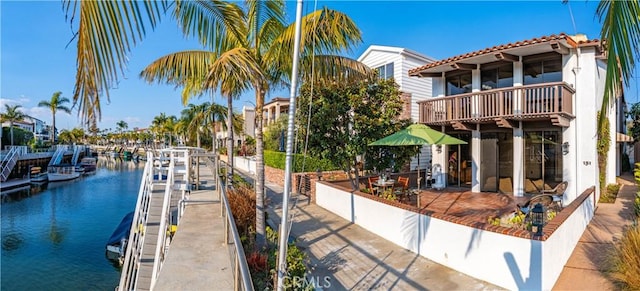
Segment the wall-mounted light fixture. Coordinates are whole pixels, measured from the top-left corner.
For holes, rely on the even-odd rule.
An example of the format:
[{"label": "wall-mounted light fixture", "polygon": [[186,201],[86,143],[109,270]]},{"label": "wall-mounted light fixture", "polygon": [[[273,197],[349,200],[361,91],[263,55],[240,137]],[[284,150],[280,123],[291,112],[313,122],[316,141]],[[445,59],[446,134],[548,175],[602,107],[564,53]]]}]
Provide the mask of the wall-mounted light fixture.
[{"label": "wall-mounted light fixture", "polygon": [[567,154],[569,153],[569,144],[568,142],[564,142],[563,144],[562,142],[562,153],[566,155]]},{"label": "wall-mounted light fixture", "polygon": [[438,144],[437,146],[436,144],[436,149],[437,153],[442,153],[442,145]]}]

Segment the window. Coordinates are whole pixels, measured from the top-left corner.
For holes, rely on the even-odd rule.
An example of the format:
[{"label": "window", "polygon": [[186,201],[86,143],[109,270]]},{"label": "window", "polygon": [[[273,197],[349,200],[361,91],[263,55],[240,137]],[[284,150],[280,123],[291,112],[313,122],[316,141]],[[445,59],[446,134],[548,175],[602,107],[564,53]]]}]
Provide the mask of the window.
[{"label": "window", "polygon": [[388,64],[381,66],[375,69],[378,71],[378,74],[381,79],[387,79],[394,78],[394,64],[392,63],[388,63]]},{"label": "window", "polygon": [[493,66],[487,69],[483,69],[481,72],[481,90],[489,90],[498,88],[511,87],[513,86],[513,63],[508,63],[506,64],[502,64],[497,66]]},{"label": "window", "polygon": [[558,82],[562,81],[562,59],[561,55],[560,55],[540,60],[532,60],[528,62],[523,62],[524,81],[524,85],[536,84],[554,82]]},{"label": "window", "polygon": [[449,76],[446,76],[446,96],[468,93],[472,91],[472,76],[470,71],[460,74],[453,75]]}]

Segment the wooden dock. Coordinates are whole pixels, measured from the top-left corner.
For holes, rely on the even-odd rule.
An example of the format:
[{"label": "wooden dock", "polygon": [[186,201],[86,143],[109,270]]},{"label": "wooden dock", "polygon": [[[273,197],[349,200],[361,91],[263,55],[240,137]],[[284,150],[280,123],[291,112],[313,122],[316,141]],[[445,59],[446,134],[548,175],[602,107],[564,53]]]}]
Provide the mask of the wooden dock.
[{"label": "wooden dock", "polygon": [[30,184],[30,179],[28,178],[24,178],[26,179],[13,179],[0,183],[0,191],[5,191],[18,187],[25,186]]}]

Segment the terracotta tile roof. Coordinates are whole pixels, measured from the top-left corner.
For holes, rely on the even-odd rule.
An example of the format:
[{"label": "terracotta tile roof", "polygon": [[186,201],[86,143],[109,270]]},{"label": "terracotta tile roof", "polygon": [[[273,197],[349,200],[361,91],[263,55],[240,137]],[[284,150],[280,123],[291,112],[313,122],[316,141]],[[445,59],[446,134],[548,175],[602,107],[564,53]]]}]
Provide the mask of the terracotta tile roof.
[{"label": "terracotta tile roof", "polygon": [[409,75],[414,75],[420,72],[420,71],[457,61],[466,59],[472,57],[479,56],[508,49],[549,42],[556,40],[565,40],[569,44],[573,46],[590,46],[599,45],[599,40],[597,39],[576,41],[571,36],[564,33],[561,33],[557,35],[553,34],[548,36],[544,36],[530,39],[496,46],[452,57],[439,61],[427,64],[426,65],[409,70]]}]

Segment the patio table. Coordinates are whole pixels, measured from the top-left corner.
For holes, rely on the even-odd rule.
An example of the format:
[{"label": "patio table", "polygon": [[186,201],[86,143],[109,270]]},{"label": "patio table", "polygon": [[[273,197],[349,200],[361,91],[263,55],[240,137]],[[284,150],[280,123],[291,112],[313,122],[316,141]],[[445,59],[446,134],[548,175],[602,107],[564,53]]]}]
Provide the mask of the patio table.
[{"label": "patio table", "polygon": [[380,189],[378,192],[381,193],[388,189],[389,188],[394,186],[395,182],[395,180],[392,179],[386,180],[385,181],[379,180],[372,184]]}]

